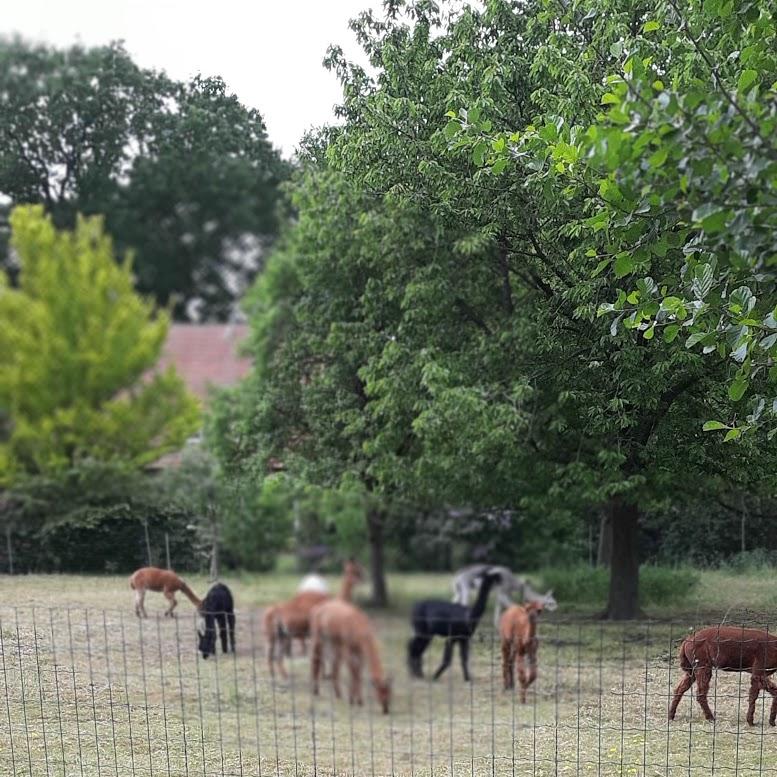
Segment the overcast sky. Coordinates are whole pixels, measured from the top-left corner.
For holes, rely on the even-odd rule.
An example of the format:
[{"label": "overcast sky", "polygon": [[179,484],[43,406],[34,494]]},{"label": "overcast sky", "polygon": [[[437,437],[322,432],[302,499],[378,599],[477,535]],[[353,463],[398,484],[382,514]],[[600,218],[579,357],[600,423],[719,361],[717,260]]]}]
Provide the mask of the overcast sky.
[{"label": "overcast sky", "polygon": [[333,121],[332,109],[341,96],[337,79],[320,65],[329,43],[341,44],[349,57],[359,58],[360,51],[348,24],[349,19],[368,7],[380,5],[374,0],[58,0],[4,0],[0,13],[0,34],[7,35],[17,33],[26,38],[62,46],[77,42],[93,45],[121,39],[138,65],[166,70],[170,76],[182,80],[198,73],[221,76],[245,104],[259,109],[265,119],[271,141],[289,156],[306,129]]}]

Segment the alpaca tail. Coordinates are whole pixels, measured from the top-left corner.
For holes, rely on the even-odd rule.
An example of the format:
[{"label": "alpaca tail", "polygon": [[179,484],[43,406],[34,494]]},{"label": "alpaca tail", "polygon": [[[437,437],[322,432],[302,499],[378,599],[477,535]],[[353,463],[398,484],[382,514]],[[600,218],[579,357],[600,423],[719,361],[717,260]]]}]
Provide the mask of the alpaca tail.
[{"label": "alpaca tail", "polygon": [[202,605],[202,600],[197,597],[189,586],[182,580],[180,589],[183,594],[198,608]]}]

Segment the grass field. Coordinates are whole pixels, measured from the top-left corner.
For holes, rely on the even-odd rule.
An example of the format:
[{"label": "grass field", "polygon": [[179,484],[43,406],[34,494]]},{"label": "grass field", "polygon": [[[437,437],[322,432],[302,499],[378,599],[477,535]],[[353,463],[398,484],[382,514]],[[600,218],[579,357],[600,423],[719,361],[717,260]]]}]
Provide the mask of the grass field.
[{"label": "grass field", "polygon": [[[710,692],[718,721],[706,724],[689,692],[671,726],[666,719],[667,700],[678,677],[675,646],[691,627],[722,620],[767,623],[777,604],[777,589],[768,571],[741,575],[707,571],[672,608],[648,609],[649,622],[610,625],[591,619],[599,603],[581,601],[544,616],[540,627],[539,678],[526,706],[502,690],[498,648],[487,613],[476,636],[471,663],[474,683],[464,684],[457,661],[438,683],[409,680],[404,663],[409,602],[423,596],[448,596],[448,575],[395,575],[389,582],[395,606],[388,612],[374,615],[394,691],[391,715],[382,716],[372,701],[358,709],[334,699],[328,683],[317,700],[309,695],[308,658],[295,656],[289,681],[276,681],[267,673],[259,625],[262,607],[292,593],[299,579],[292,575],[228,577],[238,605],[238,654],[205,661],[196,658],[193,609],[181,600],[177,619],[136,620],[126,577],[37,576],[1,578],[4,605],[0,606],[0,775],[134,775],[485,774],[577,775],[582,774],[759,774],[777,771],[777,731],[761,724],[769,705],[760,699],[754,729],[744,723],[748,676],[719,673]],[[165,599],[149,594],[145,603],[150,614],[161,616]],[[426,673],[440,660],[442,645],[433,643],[426,656]],[[199,593],[208,587],[203,577],[189,580]]]}]

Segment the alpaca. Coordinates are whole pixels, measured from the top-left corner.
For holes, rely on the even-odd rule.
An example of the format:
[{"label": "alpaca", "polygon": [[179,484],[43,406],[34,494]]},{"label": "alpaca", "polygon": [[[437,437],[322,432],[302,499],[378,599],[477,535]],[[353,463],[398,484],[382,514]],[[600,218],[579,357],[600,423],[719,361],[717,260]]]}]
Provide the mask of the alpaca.
[{"label": "alpaca", "polygon": [[679,658],[684,675],[677,686],[669,711],[669,719],[673,720],[682,696],[697,681],[697,700],[707,721],[713,721],[715,717],[706,699],[713,669],[734,672],[750,671],[751,675],[748,710],[746,719],[748,724],[754,725],[754,714],[757,699],[762,689],[771,694],[772,702],[768,724],[774,726],[777,718],[777,686],[768,679],[777,669],[777,636],[762,630],[730,626],[715,626],[702,629],[685,638],[680,647]]},{"label": "alpaca", "polygon": [[144,605],[145,591],[162,592],[170,604],[168,608],[164,613],[165,617],[173,617],[173,611],[177,605],[174,595],[177,590],[181,592],[199,609],[201,601],[183,580],[172,571],[153,567],[143,567],[134,572],[129,579],[130,586],[135,592],[135,612],[138,617],[148,617]]},{"label": "alpaca", "polygon": [[500,574],[488,571],[483,574],[477,598],[471,610],[463,605],[440,600],[427,600],[416,603],[412,612],[412,625],[415,636],[408,642],[408,663],[411,674],[417,677],[423,677],[422,666],[422,656],[435,635],[444,636],[446,640],[442,662],[434,675],[434,680],[438,679],[451,663],[454,645],[458,643],[465,682],[470,680],[468,665],[469,642],[485,609],[489,593],[492,587],[500,581]]},{"label": "alpaca", "polygon": [[384,714],[389,712],[391,689],[390,680],[385,677],[379,655],[377,642],[370,620],[362,611],[350,603],[340,600],[330,600],[316,607],[312,615],[312,636],[313,640],[311,670],[314,695],[318,695],[325,643],[332,649],[334,655],[331,675],[335,696],[341,697],[339,677],[342,660],[346,659],[350,670],[349,703],[363,705],[361,686],[363,665],[366,660],[373,687]]},{"label": "alpaca", "polygon": [[552,589],[543,595],[534,590],[524,578],[517,577],[507,567],[482,564],[467,566],[455,574],[452,585],[454,593],[453,602],[468,606],[471,592],[477,589],[480,577],[487,571],[500,574],[501,582],[497,585],[496,598],[494,609],[494,628],[498,630],[500,617],[503,610],[513,605],[511,594],[518,593],[519,600],[523,602],[532,601],[541,601],[548,611],[556,610],[557,604]]},{"label": "alpaca", "polygon": [[[263,628],[268,645],[268,664],[270,671],[274,673],[276,662],[282,677],[288,677],[283,662],[283,653],[290,657],[292,640],[296,638],[302,642],[303,653],[306,652],[306,640],[310,632],[310,617],[314,608],[329,599],[331,595],[315,591],[303,591],[285,602],[271,606],[265,611],[263,618]],[[345,563],[339,599],[350,602],[354,587],[364,579],[362,567],[357,561],[350,560]]]},{"label": "alpaca", "polygon": [[217,623],[223,653],[227,653],[227,630],[232,653],[235,653],[235,621],[233,597],[229,588],[222,583],[216,583],[209,590],[199,609],[204,619],[205,625],[204,631],[198,631],[199,640],[198,648],[204,659],[216,654],[216,623]]},{"label": "alpaca", "polygon": [[297,590],[298,592],[311,591],[327,594],[329,593],[329,586],[324,578],[317,574],[307,574],[302,580],[299,585]]},{"label": "alpaca", "polygon": [[[544,608],[543,602],[529,602],[523,606],[513,605],[502,614],[500,621],[500,632],[504,691],[515,687],[515,670],[517,670],[521,690],[520,699],[522,703],[526,703],[527,687],[533,683],[537,675],[537,651],[538,643],[536,635],[538,617]],[[528,663],[528,675],[524,663]]]}]

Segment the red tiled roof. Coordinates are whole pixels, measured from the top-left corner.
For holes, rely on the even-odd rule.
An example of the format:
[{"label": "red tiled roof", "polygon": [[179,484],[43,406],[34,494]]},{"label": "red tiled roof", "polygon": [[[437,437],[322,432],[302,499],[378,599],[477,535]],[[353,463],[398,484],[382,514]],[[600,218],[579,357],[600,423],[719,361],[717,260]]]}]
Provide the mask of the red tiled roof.
[{"label": "red tiled roof", "polygon": [[251,366],[251,360],[240,356],[237,349],[250,330],[246,324],[172,324],[159,363],[160,370],[173,365],[190,390],[202,399],[206,399],[211,387],[226,387],[234,384],[247,374]]}]

